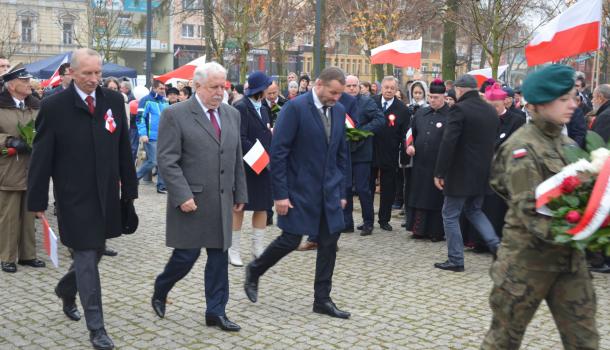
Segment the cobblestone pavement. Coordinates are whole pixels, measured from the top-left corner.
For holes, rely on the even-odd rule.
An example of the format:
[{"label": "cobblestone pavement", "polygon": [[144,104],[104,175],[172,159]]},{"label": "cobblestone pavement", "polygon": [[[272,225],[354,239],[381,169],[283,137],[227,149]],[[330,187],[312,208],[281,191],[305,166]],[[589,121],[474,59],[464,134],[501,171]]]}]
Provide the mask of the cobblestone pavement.
[{"label": "cobblestone pavement", "polygon": [[[205,326],[203,284],[204,253],[189,275],[172,289],[165,319],[158,319],[150,307],[153,280],[167,261],[170,251],[164,244],[165,197],[156,193],[152,185],[142,185],[136,206],[140,217],[140,228],[136,234],[110,240],[108,246],[120,252],[117,257],[104,257],[100,264],[106,328],[118,349],[477,349],[490,323],[488,296],[491,286],[488,271],[490,256],[466,253],[466,273],[453,273],[434,269],[431,265],[446,258],[446,244],[411,240],[400,226],[401,218],[396,210],[392,222],[395,231],[388,233],[376,228],[372,236],[362,238],[357,234],[344,234],[340,240],[332,297],[338,306],[352,312],[351,320],[340,320],[312,313],[315,252],[294,252],[267,273],[260,281],[259,303],[251,304],[243,293],[244,268],[230,267],[231,298],[227,310],[228,316],[243,327],[240,333],[228,333]],[[60,301],[53,295],[53,288],[70,263],[67,248],[60,246],[60,268],[52,268],[39,243],[39,255],[45,258],[49,267],[40,269],[19,266],[16,274],[0,273],[0,349],[86,349],[90,346],[84,320],[72,323],[62,314]],[[559,336],[547,307],[543,303],[529,327],[523,343],[523,349],[562,349]],[[602,349],[610,349],[609,276],[595,274],[595,283],[598,299],[598,321]],[[242,257],[249,262],[249,229],[245,227],[242,242]],[[274,225],[267,233],[268,242],[280,233]]]}]

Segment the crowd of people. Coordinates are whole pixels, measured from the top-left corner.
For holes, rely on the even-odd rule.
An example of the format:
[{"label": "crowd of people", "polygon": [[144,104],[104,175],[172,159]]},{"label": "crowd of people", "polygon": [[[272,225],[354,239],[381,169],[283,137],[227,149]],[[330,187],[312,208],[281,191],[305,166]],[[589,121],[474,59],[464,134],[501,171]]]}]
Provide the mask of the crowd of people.
[{"label": "crowd of people", "polygon": [[[567,66],[551,65],[531,74],[519,89],[491,79],[478,86],[475,77],[466,74],[453,81],[408,81],[402,91],[399,79],[388,75],[379,83],[365,82],[334,67],[324,69],[317,78],[289,73],[286,91],[263,72],[252,72],[243,86],[228,83],[226,69],[213,61],[197,68],[191,81],[167,85],[155,79],[148,90],[115,78],[101,79],[101,56],[91,49],[79,49],[59,70],[61,85],[43,91],[23,67],[11,67],[6,59],[0,59],[4,87],[0,97],[0,143],[5,151],[0,159],[0,200],[11,205],[0,206],[0,258],[3,272],[16,273],[17,264],[44,268],[44,262],[35,256],[34,217],[43,218],[49,202],[49,183],[52,178],[61,242],[69,248],[74,262],[55,289],[68,319],[81,319],[75,300],[79,293],[93,347],[111,350],[114,346],[104,327],[98,264],[103,255],[117,255],[106,247],[106,239],[135,232],[138,222],[134,204],[140,181],[156,178],[156,192],[167,196],[166,245],[174,249],[166,265],[155,281],[150,305],[160,318],[165,317],[167,297],[174,285],[187,275],[205,247],[207,254],[205,273],[206,325],[232,332],[241,328],[227,317],[225,308],[229,298],[228,265],[243,266],[241,243],[244,211],[252,211],[251,260],[245,268],[244,292],[252,303],[258,300],[260,278],[291,251],[317,249],[313,312],[339,318],[350,318],[350,313],[337,307],[330,296],[340,234],[358,231],[363,238],[375,232],[374,195],[379,192],[377,224],[382,231],[392,231],[392,210],[399,210],[411,239],[447,242],[447,257],[433,267],[454,272],[464,272],[464,247],[493,255],[491,305],[494,318],[482,348],[518,349],[525,329],[541,300],[546,299],[556,319],[565,348],[597,348],[598,337],[594,320],[595,300],[585,257],[575,250],[550,243],[548,221],[532,210],[535,186],[565,166],[560,145],[584,145],[586,131],[591,129],[608,141],[610,131],[610,85],[602,84],[589,92],[584,78]],[[244,161],[244,156],[259,146],[271,157],[268,165],[258,170]],[[265,247],[263,239],[275,216],[282,233]],[[18,127],[34,120],[36,132],[33,144],[28,144]],[[590,256],[593,271],[610,272],[605,256]],[[566,305],[576,303],[590,312],[573,314]],[[353,217],[354,196],[360,201],[361,220]],[[349,128],[361,131],[364,138],[350,138]],[[563,293],[577,283],[587,288]],[[141,149],[146,157],[136,163]]]}]

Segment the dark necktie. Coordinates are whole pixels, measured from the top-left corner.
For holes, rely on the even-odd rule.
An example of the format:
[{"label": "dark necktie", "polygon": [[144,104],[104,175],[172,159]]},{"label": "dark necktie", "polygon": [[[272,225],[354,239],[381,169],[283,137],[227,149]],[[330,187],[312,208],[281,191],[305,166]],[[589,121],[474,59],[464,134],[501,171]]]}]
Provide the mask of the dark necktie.
[{"label": "dark necktie", "polygon": [[328,119],[328,115],[327,113],[330,108],[329,106],[323,106],[322,109],[323,107],[323,112],[324,116],[326,119],[327,121]]},{"label": "dark necktie", "polygon": [[93,97],[89,95],[90,96],[87,96],[85,100],[86,100],[88,107],[89,111],[93,116],[95,109]]},{"label": "dark necktie", "polygon": [[383,107],[383,111],[384,113],[387,109],[388,102],[386,101],[384,101]]},{"label": "dark necktie", "polygon": [[21,101],[19,103],[19,109],[22,110],[24,109],[24,103],[25,102]]},{"label": "dark necktie", "polygon": [[214,110],[211,109],[207,111],[210,115],[210,120],[216,132],[216,135],[220,141],[221,134],[221,130],[217,120],[215,114]]}]

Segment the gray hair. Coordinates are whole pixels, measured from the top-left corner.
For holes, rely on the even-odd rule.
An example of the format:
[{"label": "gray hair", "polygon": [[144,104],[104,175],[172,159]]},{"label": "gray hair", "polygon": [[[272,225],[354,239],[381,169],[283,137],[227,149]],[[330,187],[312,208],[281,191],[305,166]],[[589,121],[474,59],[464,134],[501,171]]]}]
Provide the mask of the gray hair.
[{"label": "gray hair", "polygon": [[355,79],[356,80],[358,85],[360,84],[359,78],[357,76],[353,75],[349,75],[347,76],[346,77],[346,81],[351,78]]},{"label": "gray hair", "polygon": [[297,88],[298,90],[298,83],[295,81],[291,81],[290,83],[289,81],[288,88]]},{"label": "gray hair", "polygon": [[386,81],[393,81],[396,85],[398,87],[399,82],[397,78],[393,76],[385,76],[382,80],[381,84],[382,83]]},{"label": "gray hair", "polygon": [[87,56],[94,56],[98,58],[99,58],[101,64],[102,60],[102,56],[96,51],[92,49],[88,48],[82,48],[75,50],[72,54],[71,60],[70,63],[70,67],[73,69],[77,69],[79,65],[82,58],[82,57]]},{"label": "gray hair", "polygon": [[609,100],[610,100],[610,85],[608,84],[602,84],[595,88],[594,92],[599,93],[604,99]]},{"label": "gray hair", "polygon": [[216,62],[208,62],[196,68],[193,79],[197,83],[202,84],[208,79],[210,75],[215,74],[221,74],[227,77],[227,72],[225,68],[221,65]]},{"label": "gray hair", "polygon": [[131,91],[132,90],[132,86],[130,82],[128,81],[123,81],[120,83],[120,87],[126,88]]}]

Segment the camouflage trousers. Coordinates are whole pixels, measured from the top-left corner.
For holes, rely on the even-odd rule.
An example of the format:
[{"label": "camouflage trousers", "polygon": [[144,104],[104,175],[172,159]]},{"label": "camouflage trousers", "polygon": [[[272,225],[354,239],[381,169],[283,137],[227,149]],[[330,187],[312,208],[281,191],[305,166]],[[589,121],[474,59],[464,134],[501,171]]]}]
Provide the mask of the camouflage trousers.
[{"label": "camouflage trousers", "polygon": [[492,323],[480,349],[519,349],[527,326],[533,317],[542,300],[546,301],[560,334],[563,345],[566,350],[579,349],[598,349],[599,337],[596,326],[595,318],[596,308],[596,298],[589,271],[583,263],[578,271],[573,273],[566,273],[542,271],[533,271],[497,260],[493,263],[490,272],[494,285],[490,297],[490,305],[493,312]]}]

